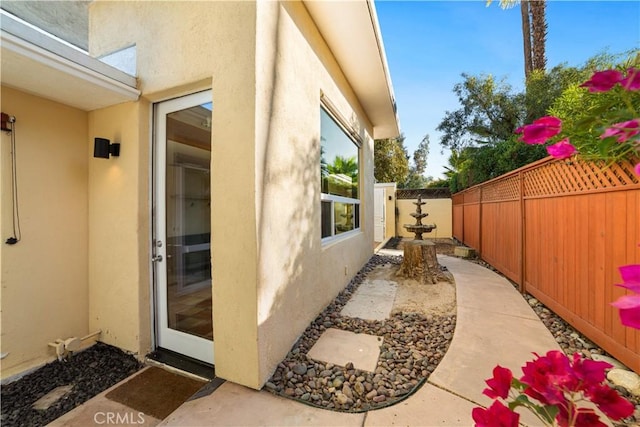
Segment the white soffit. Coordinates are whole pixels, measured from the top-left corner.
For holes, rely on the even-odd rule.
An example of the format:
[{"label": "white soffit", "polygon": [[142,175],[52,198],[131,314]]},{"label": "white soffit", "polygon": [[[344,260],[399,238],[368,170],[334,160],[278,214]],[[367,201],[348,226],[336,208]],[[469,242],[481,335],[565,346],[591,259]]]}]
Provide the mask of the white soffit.
[{"label": "white soffit", "polygon": [[394,95],[374,6],[371,0],[345,1],[307,0],[304,4],[348,80],[374,127],[374,138],[396,137],[399,133],[399,126]]},{"label": "white soffit", "polygon": [[87,111],[138,99],[140,94],[136,87],[136,79],[90,56],[85,52],[38,30],[1,10],[0,32],[1,56],[0,81],[3,85]]}]

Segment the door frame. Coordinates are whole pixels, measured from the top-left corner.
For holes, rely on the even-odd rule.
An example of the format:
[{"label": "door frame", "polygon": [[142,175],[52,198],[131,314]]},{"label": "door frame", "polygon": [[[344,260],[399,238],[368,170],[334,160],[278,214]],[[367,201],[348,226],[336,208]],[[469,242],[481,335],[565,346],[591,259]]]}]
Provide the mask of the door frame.
[{"label": "door frame", "polygon": [[[166,269],[167,249],[166,222],[167,218],[166,205],[166,121],[160,123],[159,117],[163,117],[172,112],[181,110],[212,102],[212,90],[208,89],[152,103],[150,123],[151,129],[151,230],[151,285],[153,291],[150,300],[153,327],[152,334],[152,344],[155,349],[162,348],[173,351],[209,364],[214,364],[214,341],[209,340],[165,327],[168,321],[168,308],[166,304],[167,294],[167,276]],[[161,246],[157,244],[159,236],[163,238]],[[158,235],[161,229],[166,230]]]}]

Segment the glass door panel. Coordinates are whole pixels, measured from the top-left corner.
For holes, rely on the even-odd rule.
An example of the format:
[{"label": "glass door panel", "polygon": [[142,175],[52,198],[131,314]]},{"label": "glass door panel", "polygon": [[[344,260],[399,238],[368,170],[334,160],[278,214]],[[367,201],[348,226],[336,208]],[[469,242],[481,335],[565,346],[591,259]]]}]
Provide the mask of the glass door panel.
[{"label": "glass door panel", "polygon": [[158,346],[213,364],[213,340],[211,258],[210,252],[211,224],[210,164],[211,160],[211,92],[207,91],[161,103],[156,106],[156,114],[155,235],[155,244],[157,336]]}]

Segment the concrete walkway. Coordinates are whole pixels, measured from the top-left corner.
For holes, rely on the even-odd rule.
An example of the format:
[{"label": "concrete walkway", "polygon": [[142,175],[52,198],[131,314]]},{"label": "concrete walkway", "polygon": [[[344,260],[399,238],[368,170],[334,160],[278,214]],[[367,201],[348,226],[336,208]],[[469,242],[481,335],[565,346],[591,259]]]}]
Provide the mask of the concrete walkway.
[{"label": "concrete walkway", "polygon": [[[552,349],[561,349],[552,336],[523,298],[507,280],[489,270],[471,262],[443,255],[439,260],[455,277],[457,294],[457,322],[453,340],[447,353],[426,384],[414,394],[398,404],[382,409],[359,414],[346,414],[316,408],[274,395],[265,391],[258,392],[227,382],[209,396],[185,403],[159,425],[170,426],[200,425],[235,426],[393,426],[472,426],[471,410],[477,405],[489,405],[492,401],[481,393],[485,386],[484,380],[490,377],[495,364],[511,368],[518,376],[522,365],[533,357],[532,352],[543,354]],[[537,425],[535,418],[524,416],[523,421],[529,425]]]},{"label": "concrete walkway", "polygon": [[[457,295],[457,322],[452,342],[446,355],[423,387],[402,402],[386,408],[357,414],[340,413],[313,407],[263,391],[256,391],[227,382],[210,395],[186,402],[158,425],[165,426],[394,426],[473,426],[471,412],[474,407],[491,405],[491,400],[482,394],[485,384],[484,380],[491,377],[493,367],[497,364],[511,369],[516,377],[521,374],[521,366],[533,357],[532,352],[543,354],[552,349],[561,349],[552,336],[523,298],[507,280],[487,269],[465,260],[446,256],[439,256],[440,263],[446,266],[455,278]],[[540,425],[532,415],[524,413],[520,421],[526,425]],[[395,255],[403,252],[382,250],[381,254]],[[72,421],[64,425],[73,425]]]}]

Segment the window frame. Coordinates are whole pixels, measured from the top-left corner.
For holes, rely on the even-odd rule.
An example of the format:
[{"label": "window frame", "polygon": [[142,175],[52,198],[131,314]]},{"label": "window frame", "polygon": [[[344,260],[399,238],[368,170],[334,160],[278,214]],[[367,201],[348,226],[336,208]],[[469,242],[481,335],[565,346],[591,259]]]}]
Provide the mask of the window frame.
[{"label": "window frame", "polygon": [[[361,232],[362,206],[362,139],[354,129],[347,125],[346,121],[337,111],[324,95],[322,95],[320,106],[320,123],[322,123],[322,111],[324,111],[333,122],[344,134],[355,147],[357,152],[358,172],[358,184],[357,182],[358,195],[357,199],[348,197],[330,194],[323,192],[323,182],[322,171],[320,175],[320,181],[321,239],[323,244],[340,240]],[[354,206],[353,210],[358,212],[357,218],[354,217],[354,228],[345,232],[336,233],[335,208],[335,203],[349,204]],[[323,237],[322,232],[323,219],[322,215],[322,205],[327,202],[330,203],[331,221],[331,234]],[[320,126],[320,135],[322,139],[322,126]]]}]

